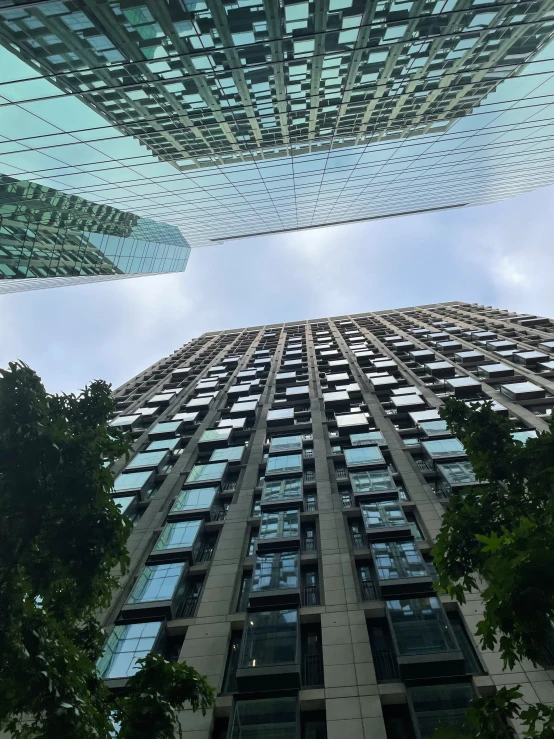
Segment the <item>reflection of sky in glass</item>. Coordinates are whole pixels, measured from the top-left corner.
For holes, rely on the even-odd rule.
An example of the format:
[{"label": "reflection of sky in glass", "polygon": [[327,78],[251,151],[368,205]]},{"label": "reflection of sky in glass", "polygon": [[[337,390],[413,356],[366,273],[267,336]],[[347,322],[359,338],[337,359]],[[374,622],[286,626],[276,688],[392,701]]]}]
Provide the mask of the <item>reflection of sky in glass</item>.
[{"label": "reflection of sky in glass", "polygon": [[[114,130],[103,118],[74,97],[59,97],[59,90],[2,47],[0,53],[0,173],[33,181],[179,227],[194,247],[230,237],[358,220],[434,208],[490,202],[554,182],[552,148],[554,97],[554,44],[550,43],[518,77],[505,80],[469,116],[459,119],[444,133],[416,135],[318,153],[180,172],[168,163],[159,162],[139,142]],[[25,77],[26,83],[12,82]]]}]

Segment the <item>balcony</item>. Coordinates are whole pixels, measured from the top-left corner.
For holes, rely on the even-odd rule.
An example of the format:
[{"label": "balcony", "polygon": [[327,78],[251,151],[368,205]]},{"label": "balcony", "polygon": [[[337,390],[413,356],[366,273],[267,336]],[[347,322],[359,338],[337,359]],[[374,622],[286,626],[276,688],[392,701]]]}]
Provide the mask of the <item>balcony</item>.
[{"label": "balcony", "polygon": [[302,591],[302,598],[301,602],[303,607],[311,607],[320,605],[319,596],[319,590],[317,584],[312,584],[310,585],[305,585]]},{"label": "balcony", "polygon": [[304,654],[302,658],[302,688],[310,688],[323,687],[324,683],[323,661],[321,652],[319,652],[312,654]]},{"label": "balcony", "polygon": [[371,601],[380,600],[379,594],[376,587],[375,583],[371,581],[367,580],[367,581],[360,582],[360,587],[361,597],[362,601]]},{"label": "balcony", "polygon": [[400,677],[397,661],[392,649],[388,648],[384,648],[380,649],[372,650],[373,656],[373,661],[377,682],[387,682],[398,681]]}]

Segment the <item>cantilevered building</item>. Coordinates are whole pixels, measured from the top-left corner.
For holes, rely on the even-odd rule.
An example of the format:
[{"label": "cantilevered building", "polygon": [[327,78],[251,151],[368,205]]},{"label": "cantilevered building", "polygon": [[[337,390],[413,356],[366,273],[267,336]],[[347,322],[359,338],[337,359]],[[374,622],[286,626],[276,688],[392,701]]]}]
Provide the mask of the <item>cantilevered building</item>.
[{"label": "cantilevered building", "polygon": [[174,660],[185,661],[207,676],[217,693],[215,708],[204,717],[186,710],[180,717],[186,739],[430,739],[438,726],[461,728],[468,701],[509,684],[521,684],[527,702],[554,703],[554,638],[545,644],[540,667],[518,662],[513,672],[504,669],[498,652],[480,650],[476,629],[483,607],[477,592],[462,606],[436,591],[432,547],[451,498],[467,487],[481,485],[463,447],[438,414],[443,403],[453,397],[472,405],[491,400],[493,410],[513,420],[513,437],[523,443],[546,429],[554,407],[554,321],[462,302],[455,302],[205,333],[132,378],[116,391],[117,415],[111,422],[132,435],[133,452],[114,466],[114,500],[135,525],[128,542],[131,566],[102,621],[109,635],[98,669],[110,688],[121,689],[137,668],[136,661],[153,649]]},{"label": "cantilevered building", "polygon": [[[92,176],[112,167],[115,158],[121,166],[159,162],[154,168],[141,170],[149,185],[139,213],[179,224],[193,247],[238,237],[495,201],[554,181],[550,79],[554,71],[552,0],[505,2],[474,0],[170,0],[162,2],[131,0],[33,0],[23,3],[3,0],[0,10],[0,43],[42,75],[48,88],[37,88],[31,72],[0,79],[1,110],[9,114],[12,104],[47,119],[55,101],[79,100],[96,114],[95,123],[75,124],[69,132],[106,153],[104,160],[90,156],[91,167],[80,178],[59,181],[61,189],[124,208],[137,208],[133,172],[104,187]],[[17,175],[30,180],[60,177],[60,169],[25,159]],[[137,145],[128,155],[106,147],[107,121]],[[31,145],[49,156],[60,144],[39,130]],[[15,145],[0,153],[0,168],[27,150]],[[9,139],[17,144],[17,131]]]},{"label": "cantilevered building", "polygon": [[189,257],[190,247],[178,228],[134,215],[106,205],[101,205],[36,184],[0,176],[0,293],[59,286],[151,274],[184,271]]}]

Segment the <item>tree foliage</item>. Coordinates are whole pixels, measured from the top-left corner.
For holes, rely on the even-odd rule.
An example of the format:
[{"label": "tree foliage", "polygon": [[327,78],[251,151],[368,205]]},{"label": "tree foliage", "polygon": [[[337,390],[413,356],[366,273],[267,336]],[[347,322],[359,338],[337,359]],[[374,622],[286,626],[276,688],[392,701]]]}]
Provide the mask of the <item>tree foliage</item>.
[{"label": "tree foliage", "polygon": [[[550,638],[554,616],[554,418],[549,429],[524,443],[512,437],[513,423],[493,410],[490,401],[477,410],[455,400],[449,400],[439,413],[462,443],[479,481],[483,484],[454,493],[451,497],[433,553],[441,588],[461,603],[465,602],[466,595],[481,586],[484,612],[476,630],[484,649],[498,649],[506,667],[513,668],[519,659],[528,658],[535,664],[542,664],[545,645]],[[517,689],[502,688],[495,696],[473,702],[469,716],[475,733],[484,739],[498,737],[503,725],[509,739],[511,730],[505,719],[519,718],[525,723],[529,736],[551,737],[554,723],[552,709],[541,704],[523,709]]]},{"label": "tree foliage", "polygon": [[[113,721],[120,724],[121,736],[130,738],[129,727],[141,722],[150,739],[165,739],[176,722],[176,713],[186,702],[204,711],[213,703],[213,691],[204,678],[185,664],[170,664],[155,654],[145,660],[140,672],[131,679],[126,694],[113,696],[99,677],[94,664],[102,652],[105,636],[94,615],[107,606],[118,583],[112,572],[117,566],[124,573],[129,564],[125,545],[132,525],[119,511],[110,494],[114,479],[109,466],[129,450],[124,434],[106,424],[114,408],[108,384],[95,380],[78,395],[49,395],[36,374],[23,363],[10,363],[8,370],[0,370],[0,625],[0,726],[16,739],[107,738],[113,734]],[[149,697],[141,706],[135,691]]]}]

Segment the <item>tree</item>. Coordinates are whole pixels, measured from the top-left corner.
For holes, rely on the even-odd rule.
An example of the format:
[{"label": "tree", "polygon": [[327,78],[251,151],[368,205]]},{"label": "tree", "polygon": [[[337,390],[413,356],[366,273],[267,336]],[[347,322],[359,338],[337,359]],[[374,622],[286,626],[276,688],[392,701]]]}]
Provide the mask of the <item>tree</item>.
[{"label": "tree", "polygon": [[[112,571],[118,566],[124,574],[129,563],[125,543],[132,527],[112,500],[113,477],[109,465],[130,451],[124,433],[106,424],[114,408],[108,384],[95,380],[78,395],[48,395],[36,373],[19,361],[0,371],[0,727],[17,739],[109,739],[117,724],[122,738],[147,736],[151,739],[172,739],[178,727],[177,713],[187,703],[204,711],[213,704],[214,692],[205,679],[185,664],[170,664],[158,655],[148,655],[122,695],[111,694],[94,668],[106,638],[94,615],[109,604],[118,582]],[[131,733],[140,725],[141,732]]]},{"label": "tree", "polygon": [[[490,401],[478,409],[450,399],[440,411],[450,430],[463,444],[477,477],[484,484],[453,493],[432,553],[439,576],[439,587],[459,602],[464,604],[466,595],[482,585],[483,617],[476,631],[484,649],[498,648],[505,667],[513,668],[518,660],[525,658],[542,665],[545,645],[551,637],[554,615],[554,418],[548,430],[524,442],[512,438],[513,423],[493,410]],[[474,732],[483,739],[514,736],[507,719],[519,718],[525,725],[528,736],[554,737],[554,709],[542,704],[522,708],[520,690],[502,688],[493,697],[475,700],[468,713],[468,721]]]}]

